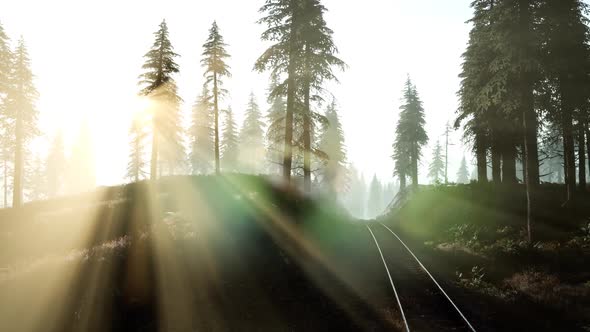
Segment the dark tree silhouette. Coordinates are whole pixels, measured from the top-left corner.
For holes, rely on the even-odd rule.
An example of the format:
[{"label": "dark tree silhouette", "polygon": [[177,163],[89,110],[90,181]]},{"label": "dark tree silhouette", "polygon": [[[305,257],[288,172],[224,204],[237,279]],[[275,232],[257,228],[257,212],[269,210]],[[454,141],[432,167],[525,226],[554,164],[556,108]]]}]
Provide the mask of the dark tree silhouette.
[{"label": "dark tree silhouette", "polygon": [[271,95],[286,95],[285,129],[282,167],[284,179],[289,183],[291,176],[293,157],[294,116],[298,101],[296,93],[298,79],[300,75],[302,49],[301,30],[305,19],[303,13],[303,1],[297,0],[267,0],[259,11],[265,15],[258,23],[267,25],[267,29],[261,34],[261,39],[274,43],[256,60],[255,69],[259,71],[270,70],[274,79],[286,74],[286,79],[278,84]]},{"label": "dark tree silhouette", "polygon": [[405,186],[405,176],[411,176],[413,187],[417,188],[418,184],[418,166],[422,148],[428,141],[428,137],[424,129],[425,122],[424,115],[424,110],[416,88],[408,77],[404,87],[402,100],[403,104],[400,108],[400,116],[396,130],[396,137],[394,145],[394,152],[395,172],[400,178],[400,187],[402,190]]}]

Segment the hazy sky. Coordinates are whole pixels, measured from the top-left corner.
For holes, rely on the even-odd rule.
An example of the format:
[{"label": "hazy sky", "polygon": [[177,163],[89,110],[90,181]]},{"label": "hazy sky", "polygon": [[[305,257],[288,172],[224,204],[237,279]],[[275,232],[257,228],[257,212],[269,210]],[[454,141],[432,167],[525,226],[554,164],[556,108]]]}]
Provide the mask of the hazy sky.
[{"label": "hazy sky", "polygon": [[[136,102],[138,76],[141,72],[142,58],[153,42],[153,35],[162,19],[167,20],[173,45],[181,56],[178,60],[181,72],[177,79],[186,115],[201,89],[203,80],[200,62],[202,47],[212,21],[217,20],[232,57],[229,62],[233,77],[225,82],[230,95],[222,104],[232,106],[240,123],[249,93],[253,90],[264,112],[268,107],[266,103],[267,74],[259,74],[252,71],[253,64],[266,47],[259,37],[264,27],[255,23],[260,16],[258,10],[265,0],[156,1],[146,0],[113,0],[91,1],[69,0],[5,0],[1,6],[0,21],[14,42],[22,35],[27,43],[40,96],[38,107],[41,114],[41,125],[47,142],[59,127],[63,130],[69,143],[76,136],[77,128],[84,115],[90,120],[96,145],[97,173],[99,184],[121,183],[127,163],[127,136],[131,115],[141,106]],[[367,0],[361,1],[323,0],[328,10],[326,20],[335,33],[334,37],[342,58],[350,66],[346,72],[337,74],[341,84],[330,84],[329,89],[337,99],[345,133],[349,159],[368,176],[376,173],[385,180],[390,180],[393,166],[390,158],[402,87],[407,74],[411,75],[421,95],[427,115],[427,130],[432,141],[426,149],[421,174],[423,180],[435,141],[443,138],[444,126],[457,109],[456,93],[459,86],[460,56],[466,46],[469,28],[465,22],[471,15],[470,0]],[[461,133],[453,133],[451,142],[456,144],[449,153],[452,162],[449,167],[450,178],[454,179],[460,158],[464,153],[471,162],[471,155],[460,143]]]}]

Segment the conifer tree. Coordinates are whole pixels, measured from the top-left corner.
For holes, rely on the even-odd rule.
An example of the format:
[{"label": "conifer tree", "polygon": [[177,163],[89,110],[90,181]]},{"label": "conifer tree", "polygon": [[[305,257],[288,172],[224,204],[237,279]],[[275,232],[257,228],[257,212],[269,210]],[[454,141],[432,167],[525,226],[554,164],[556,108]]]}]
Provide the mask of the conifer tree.
[{"label": "conifer tree", "polygon": [[10,40],[6,34],[0,23],[0,156],[3,191],[3,207],[8,207],[9,193],[11,181],[13,148],[13,136],[10,132],[10,121],[6,113],[6,95],[8,92],[13,64],[13,55],[10,46]]},{"label": "conifer tree", "polygon": [[234,119],[231,107],[229,107],[225,112],[225,119],[221,144],[221,153],[222,169],[227,172],[235,172],[239,170],[239,160],[238,137],[238,132],[237,125]]},{"label": "conifer tree", "polygon": [[154,34],[155,40],[150,50],[145,55],[146,61],[142,68],[146,71],[140,77],[141,95],[149,97],[152,101],[152,147],[150,165],[150,179],[155,180],[159,173],[158,167],[160,163],[160,151],[164,152],[167,165],[170,170],[175,162],[183,158],[179,106],[181,99],[177,93],[177,87],[173,76],[179,72],[179,68],[175,61],[177,56],[169,39],[168,28],[165,19]]},{"label": "conifer tree", "polygon": [[337,57],[338,50],[335,45],[332,37],[333,31],[328,28],[323,16],[326,9],[318,0],[303,0],[303,16],[305,20],[302,25],[301,35],[303,46],[301,88],[302,86],[303,112],[303,134],[304,166],[304,188],[305,192],[311,192],[311,171],[313,116],[310,103],[314,92],[319,95],[323,90],[323,82],[326,80],[336,80],[332,67],[337,67],[344,70],[345,66],[344,62]]},{"label": "conifer tree", "polygon": [[126,177],[130,181],[137,182],[143,179],[147,176],[146,168],[148,163],[145,160],[145,141],[147,138],[147,133],[145,128],[145,124],[137,115],[133,120],[129,132],[129,153]]},{"label": "conifer tree", "polygon": [[261,40],[274,43],[256,60],[255,69],[261,71],[270,70],[272,78],[278,78],[284,75],[285,79],[274,88],[272,95],[277,96],[286,96],[286,107],[284,124],[285,128],[283,147],[283,178],[288,182],[290,181],[293,161],[294,131],[294,122],[295,110],[299,101],[296,92],[301,70],[303,44],[301,39],[302,29],[306,22],[303,12],[303,1],[293,0],[266,0],[265,4],[261,7],[260,12],[266,15],[257,22],[267,25],[267,29],[261,34]]},{"label": "conifer tree", "polygon": [[445,169],[444,158],[442,148],[439,141],[437,141],[434,149],[433,150],[433,155],[431,163],[430,163],[428,176],[433,184],[440,183],[442,178],[444,178],[444,167]]},{"label": "conifer tree", "polygon": [[351,178],[350,189],[346,192],[345,197],[343,200],[345,202],[345,206],[352,215],[358,218],[365,218],[365,204],[367,199],[366,194],[367,189],[366,184],[363,177],[354,165],[351,165],[348,172]]},{"label": "conifer tree", "polygon": [[367,203],[368,217],[370,218],[374,218],[378,216],[383,212],[382,199],[382,190],[383,192],[382,186],[376,175],[374,175],[370,184]]},{"label": "conifer tree", "polygon": [[457,173],[457,183],[462,184],[470,183],[469,182],[469,171],[467,165],[466,158],[463,156],[459,169]]},{"label": "conifer tree", "polygon": [[23,40],[21,37],[14,53],[14,63],[12,72],[10,74],[9,86],[5,101],[5,111],[4,116],[8,125],[8,133],[13,138],[14,150],[13,199],[13,207],[18,207],[22,205],[23,201],[23,194],[25,167],[27,160],[28,145],[39,133],[37,126],[38,111],[36,109],[35,104],[38,97],[38,93],[33,83],[33,76],[30,66],[30,60]]},{"label": "conifer tree", "polygon": [[206,84],[210,86],[210,91],[212,92],[214,121],[214,140],[215,170],[216,174],[220,174],[220,148],[219,125],[219,100],[225,93],[222,81],[222,77],[231,77],[228,66],[226,62],[230,56],[225,49],[227,45],[224,42],[223,38],[220,33],[216,22],[214,22],[209,32],[209,36],[206,42],[203,46],[204,50],[202,54],[203,58],[201,61],[202,65],[205,69]]},{"label": "conifer tree", "polygon": [[[539,28],[541,39],[546,42],[541,44],[542,64],[550,87],[546,90],[551,96],[547,99],[558,102],[551,105],[556,107],[548,107],[550,118],[561,131],[563,148],[565,181],[568,203],[572,203],[576,192],[576,161],[575,152],[576,130],[578,134],[578,146],[583,146],[584,127],[588,119],[587,103],[590,90],[590,50],[588,45],[590,36],[587,17],[588,5],[579,0],[548,0],[542,2],[538,9],[541,23]],[[573,125],[577,121],[577,128]]]},{"label": "conifer tree", "polygon": [[492,76],[488,67],[496,57],[497,51],[493,44],[493,10],[498,0],[476,0],[471,3],[475,13],[470,21],[472,29],[469,35],[469,41],[466,52],[462,55],[464,60],[460,76],[461,80],[461,87],[459,92],[460,100],[459,115],[455,124],[457,128],[463,123],[465,123],[464,131],[467,138],[472,139],[474,151],[476,155],[478,181],[487,183],[487,156],[492,140],[492,123],[494,129],[498,128],[495,119],[499,89],[485,89]]},{"label": "conifer tree", "polygon": [[52,140],[47,158],[47,195],[51,198],[63,193],[63,187],[65,176],[65,170],[67,167],[67,162],[65,154],[65,150],[62,131],[58,131],[57,135]]},{"label": "conifer tree", "polygon": [[253,93],[251,93],[249,99],[247,108],[245,112],[245,118],[239,135],[240,153],[240,162],[243,167],[245,172],[250,173],[256,173],[261,171],[265,153],[264,136],[264,124],[262,121],[262,115]]},{"label": "conifer tree", "polygon": [[268,170],[270,174],[279,174],[282,170],[283,155],[282,148],[284,143],[285,125],[285,118],[286,106],[284,97],[279,94],[272,94],[278,84],[278,83],[275,77],[269,86],[267,99],[270,105],[270,109],[268,110],[266,115],[267,129],[265,137],[267,145],[266,159],[268,164]]},{"label": "conifer tree", "polygon": [[348,173],[346,153],[346,149],[344,139],[344,134],[336,106],[335,100],[333,100],[326,110],[326,117],[328,124],[324,129],[320,137],[319,149],[327,155],[328,159],[326,165],[322,170],[321,175],[323,185],[327,188],[328,192],[336,194],[344,192],[348,186]]},{"label": "conifer tree", "polygon": [[190,157],[190,162],[192,170],[192,174],[206,174],[211,172],[214,159],[214,119],[212,106],[210,102],[210,98],[209,91],[205,85],[200,96],[192,109],[191,122],[188,134],[191,150]]},{"label": "conifer tree", "polygon": [[403,92],[403,103],[400,109],[400,116],[396,130],[396,139],[394,145],[394,152],[395,172],[400,178],[400,190],[405,186],[405,176],[411,176],[413,186],[417,189],[418,183],[418,167],[422,146],[428,142],[428,137],[424,129],[425,122],[424,115],[424,110],[416,89],[408,76]]},{"label": "conifer tree", "polygon": [[12,51],[10,48],[10,39],[6,34],[1,23],[0,26],[0,108],[10,85],[11,69],[13,66],[13,56]]}]

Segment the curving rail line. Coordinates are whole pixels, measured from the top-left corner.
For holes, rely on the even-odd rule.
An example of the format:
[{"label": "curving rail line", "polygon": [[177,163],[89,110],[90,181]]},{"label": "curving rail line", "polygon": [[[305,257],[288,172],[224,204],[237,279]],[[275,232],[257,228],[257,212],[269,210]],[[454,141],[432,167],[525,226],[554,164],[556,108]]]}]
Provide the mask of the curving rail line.
[{"label": "curving rail line", "polygon": [[[379,222],[383,228],[383,232],[389,232],[395,239],[396,245],[382,235],[382,244],[388,244],[390,250],[384,252],[378,240],[370,226],[366,226],[373,239],[378,250],[390,283],[395,295],[396,300],[406,331],[410,331],[409,327],[412,314],[418,322],[428,320],[428,314],[421,312],[412,312],[412,309],[423,311],[431,310],[431,316],[444,316],[445,311],[442,306],[450,304],[452,308],[447,309],[446,313],[455,317],[452,328],[450,325],[449,330],[455,330],[460,323],[466,330],[474,332],[476,331],[473,326],[444,289],[402,239],[389,227]],[[432,296],[437,298],[429,305],[432,308],[423,308],[419,305],[414,305],[415,308],[405,304],[405,311],[402,307],[403,294],[405,292],[408,297],[406,304],[411,301],[419,301],[415,298],[427,298]],[[391,271],[398,272],[398,287],[397,289],[394,282],[395,276],[395,272],[393,277]],[[400,288],[401,283],[406,283],[407,288]],[[389,270],[395,264],[398,269],[395,270]],[[441,320],[441,324],[450,324]],[[409,255],[401,253],[405,250]],[[432,288],[432,283],[437,287]],[[389,258],[389,267],[387,262]]]}]

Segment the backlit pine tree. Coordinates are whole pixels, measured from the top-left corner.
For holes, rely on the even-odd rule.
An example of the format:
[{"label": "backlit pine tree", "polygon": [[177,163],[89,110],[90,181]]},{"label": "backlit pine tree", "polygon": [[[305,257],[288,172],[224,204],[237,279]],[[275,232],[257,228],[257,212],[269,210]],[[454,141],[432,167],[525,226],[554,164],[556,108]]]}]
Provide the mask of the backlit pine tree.
[{"label": "backlit pine tree", "polygon": [[251,93],[249,99],[243,124],[241,128],[239,137],[240,155],[240,163],[243,167],[243,171],[247,173],[251,173],[255,174],[261,171],[265,154],[264,135],[264,123],[262,120],[262,115],[253,93]]},{"label": "backlit pine tree", "polygon": [[239,169],[239,154],[238,131],[237,125],[235,121],[231,107],[229,107],[225,112],[225,119],[223,129],[223,134],[221,144],[221,158],[222,170],[225,172],[237,172]]},{"label": "backlit pine tree", "polygon": [[155,180],[161,171],[159,164],[166,164],[168,172],[172,172],[179,162],[184,158],[182,149],[181,122],[179,107],[181,100],[177,93],[177,87],[173,76],[179,72],[179,68],[175,61],[177,56],[169,39],[168,28],[165,19],[154,34],[155,40],[151,48],[144,56],[146,60],[142,68],[146,71],[140,77],[140,83],[142,87],[140,94],[149,98],[152,103],[151,110],[153,114],[152,119],[152,137],[150,167],[150,179]]},{"label": "backlit pine tree", "polygon": [[126,177],[129,181],[136,182],[144,179],[147,175],[146,166],[147,168],[147,163],[145,159],[145,146],[147,137],[146,124],[138,115],[133,120],[129,132],[129,153]]},{"label": "backlit pine tree", "polygon": [[192,109],[191,118],[191,122],[188,133],[190,148],[190,156],[189,156],[192,174],[207,174],[212,171],[214,162],[214,121],[213,110],[210,99],[209,91],[205,85],[200,96]]},{"label": "backlit pine tree", "polygon": [[439,141],[437,141],[434,150],[433,148],[433,153],[432,160],[429,166],[428,176],[433,184],[440,183],[444,176],[445,163],[441,145]]},{"label": "backlit pine tree", "polygon": [[327,155],[326,165],[321,170],[321,181],[324,188],[330,193],[335,195],[343,193],[348,189],[349,177],[347,163],[346,150],[343,131],[337,109],[335,99],[328,106],[325,115],[328,123],[321,134],[319,142],[319,149]]},{"label": "backlit pine tree", "polygon": [[4,117],[7,124],[7,132],[11,136],[14,150],[13,163],[14,167],[13,178],[13,207],[18,207],[22,205],[23,201],[23,192],[25,177],[25,167],[29,156],[28,151],[28,147],[31,141],[40,134],[37,125],[38,112],[35,106],[38,97],[38,93],[34,85],[29,56],[23,40],[21,37],[14,53],[14,60],[13,69],[10,74],[8,91],[6,95]]},{"label": "backlit pine tree", "polygon": [[206,42],[203,46],[204,50],[202,54],[203,58],[201,61],[202,65],[205,69],[205,73],[206,83],[209,87],[212,94],[212,102],[214,118],[214,146],[215,168],[216,175],[220,173],[220,146],[219,113],[219,99],[227,92],[222,88],[223,84],[222,77],[231,77],[228,66],[226,62],[230,56],[225,49],[227,45],[224,42],[223,38],[220,33],[216,22],[214,22],[209,32],[209,36]]},{"label": "backlit pine tree", "polygon": [[466,159],[467,158],[463,157],[458,171],[457,174],[457,180],[456,182],[460,184],[465,184],[469,183],[469,171],[467,165]]}]

